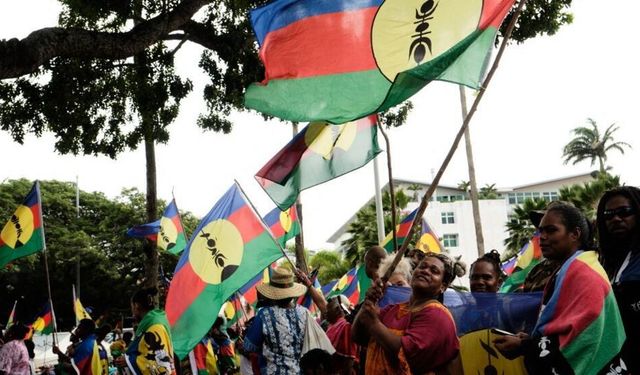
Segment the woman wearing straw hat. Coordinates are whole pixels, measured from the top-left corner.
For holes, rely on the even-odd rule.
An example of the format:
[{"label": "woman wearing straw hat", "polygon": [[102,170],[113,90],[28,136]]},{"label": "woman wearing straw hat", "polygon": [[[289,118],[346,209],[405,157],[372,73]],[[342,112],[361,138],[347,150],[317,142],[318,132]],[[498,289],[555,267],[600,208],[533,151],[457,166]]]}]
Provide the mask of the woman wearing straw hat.
[{"label": "woman wearing straw hat", "polygon": [[308,323],[317,324],[310,315],[307,309],[294,303],[297,298],[305,293],[307,289],[304,285],[294,282],[294,275],[290,269],[283,267],[278,267],[274,271],[268,284],[264,283],[256,287],[259,294],[271,302],[268,306],[260,309],[248,330],[244,342],[244,350],[259,353],[264,357],[265,363],[261,374],[300,374],[299,364],[303,353],[303,346],[305,339],[306,327]]}]

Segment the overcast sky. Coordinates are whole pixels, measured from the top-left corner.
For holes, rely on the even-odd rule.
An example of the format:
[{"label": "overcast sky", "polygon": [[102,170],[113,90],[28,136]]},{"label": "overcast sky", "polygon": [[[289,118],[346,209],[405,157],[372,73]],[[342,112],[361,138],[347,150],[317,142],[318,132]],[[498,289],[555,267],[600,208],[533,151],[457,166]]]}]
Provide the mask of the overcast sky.
[{"label": "overcast sky", "polygon": [[[614,122],[621,126],[616,139],[627,141],[635,148],[624,155],[612,154],[608,162],[627,184],[639,185],[640,142],[637,109],[639,79],[638,72],[637,32],[632,31],[640,11],[640,2],[615,0],[605,3],[593,0],[579,0],[573,4],[574,23],[563,28],[557,35],[539,38],[509,47],[471,125],[477,177],[480,186],[495,183],[501,188],[591,171],[592,167],[586,162],[574,166],[562,164],[562,148],[571,138],[570,129],[585,125],[588,117],[595,119],[602,129]],[[199,47],[186,45],[177,56],[178,72],[194,81],[194,92],[183,102],[178,119],[170,126],[171,138],[167,144],[157,146],[158,196],[168,201],[174,188],[178,207],[202,217],[237,178],[263,215],[274,206],[252,177],[256,172],[291,136],[291,125],[276,121],[266,122],[254,113],[233,114],[234,128],[230,135],[201,131],[196,124],[197,115],[205,110],[201,92],[207,78],[197,67]],[[19,178],[74,181],[78,174],[82,190],[103,192],[113,198],[125,187],[136,187],[145,191],[145,165],[143,148],[123,153],[115,161],[104,157],[58,155],[53,148],[53,137],[46,135],[39,139],[29,135],[23,146],[13,143],[8,133],[0,132],[0,154],[5,162],[0,170],[0,181]],[[394,177],[430,182],[433,170],[438,169],[461,122],[457,85],[436,82],[429,85],[413,98],[415,108],[405,125],[390,132]],[[306,246],[316,249],[324,247],[327,238],[374,194],[372,164],[356,172],[307,191],[302,195]],[[0,38],[24,37],[36,28],[55,26],[59,8],[57,2],[49,0],[3,1],[0,7]],[[468,179],[464,148],[462,143],[441,182],[451,186]],[[387,165],[382,156],[380,165]]]}]

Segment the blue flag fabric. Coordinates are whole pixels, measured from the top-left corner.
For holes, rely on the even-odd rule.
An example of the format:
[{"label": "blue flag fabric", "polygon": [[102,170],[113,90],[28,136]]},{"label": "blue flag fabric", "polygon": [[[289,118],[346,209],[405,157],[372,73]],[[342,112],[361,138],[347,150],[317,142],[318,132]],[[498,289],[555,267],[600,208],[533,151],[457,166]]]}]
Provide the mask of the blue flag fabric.
[{"label": "blue flag fabric", "polygon": [[[449,289],[445,292],[443,303],[450,311],[456,323],[459,337],[466,333],[487,328],[497,328],[511,332],[523,331],[528,333],[532,332],[537,320],[542,298],[542,292],[528,293],[482,293],[460,292]],[[390,286],[386,290],[385,294],[379,303],[379,307],[408,301],[411,294],[411,287]]]}]

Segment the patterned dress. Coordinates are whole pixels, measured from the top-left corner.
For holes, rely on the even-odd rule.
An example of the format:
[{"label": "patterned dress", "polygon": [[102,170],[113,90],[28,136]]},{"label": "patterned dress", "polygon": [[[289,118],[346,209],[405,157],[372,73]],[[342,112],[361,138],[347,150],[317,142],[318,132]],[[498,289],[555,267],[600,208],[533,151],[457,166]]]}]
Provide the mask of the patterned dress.
[{"label": "patterned dress", "polygon": [[275,306],[261,308],[248,330],[244,343],[245,350],[262,354],[265,362],[262,373],[269,375],[280,375],[301,374],[299,364],[302,353],[306,323],[309,315],[306,309],[300,305],[293,308],[283,308]]},{"label": "patterned dress", "polygon": [[30,375],[29,358],[27,348],[22,340],[11,340],[0,348],[0,370],[4,371],[6,374],[19,375]]}]

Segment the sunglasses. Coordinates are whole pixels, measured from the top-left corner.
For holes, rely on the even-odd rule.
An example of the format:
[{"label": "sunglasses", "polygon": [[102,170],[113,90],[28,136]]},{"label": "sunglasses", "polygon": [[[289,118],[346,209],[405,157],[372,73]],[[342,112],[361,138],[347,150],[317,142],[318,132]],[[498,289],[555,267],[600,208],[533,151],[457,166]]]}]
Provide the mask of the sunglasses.
[{"label": "sunglasses", "polygon": [[614,209],[608,210],[604,210],[603,212],[603,216],[605,220],[610,220],[617,216],[620,218],[625,218],[635,214],[635,209],[632,207],[628,206],[625,206]]}]

